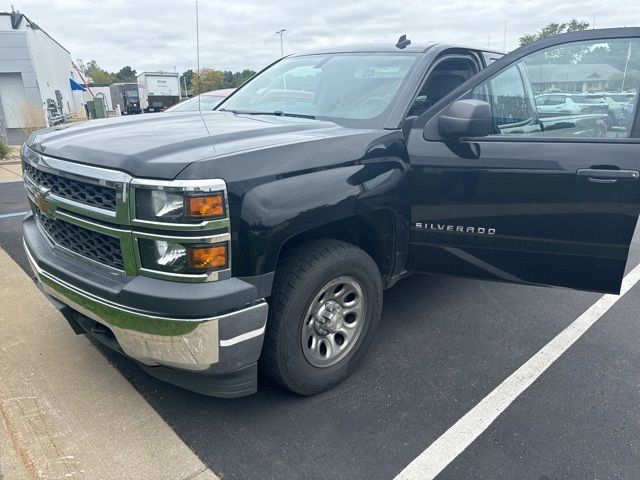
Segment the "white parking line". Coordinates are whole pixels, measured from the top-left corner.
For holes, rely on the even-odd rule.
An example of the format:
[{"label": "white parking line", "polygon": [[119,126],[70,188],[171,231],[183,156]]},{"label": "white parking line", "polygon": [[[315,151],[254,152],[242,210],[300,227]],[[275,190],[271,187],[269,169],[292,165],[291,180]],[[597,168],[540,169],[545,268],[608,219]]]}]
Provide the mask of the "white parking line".
[{"label": "white parking line", "polygon": [[0,214],[0,220],[2,219],[16,217],[28,215],[29,211],[22,211],[20,212],[11,212],[13,213]]},{"label": "white parking line", "polygon": [[427,480],[435,478],[443,469],[459,455],[524,391],[590,328],[600,318],[640,280],[640,265],[638,265],[624,278],[620,295],[607,294],[602,297],[504,381],[427,448],[398,475],[394,480]]}]

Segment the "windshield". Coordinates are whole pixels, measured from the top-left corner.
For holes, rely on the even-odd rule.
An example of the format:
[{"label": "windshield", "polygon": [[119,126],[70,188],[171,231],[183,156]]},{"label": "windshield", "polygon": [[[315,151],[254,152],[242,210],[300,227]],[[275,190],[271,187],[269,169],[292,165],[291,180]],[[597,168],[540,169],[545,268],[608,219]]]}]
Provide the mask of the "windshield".
[{"label": "windshield", "polygon": [[[212,110],[225,98],[224,96],[206,95],[198,95],[200,96],[193,97],[169,108],[165,111],[172,112],[181,112],[202,110],[203,111]],[[198,104],[198,97],[200,100],[200,108]]]},{"label": "windshield", "polygon": [[255,77],[220,106],[220,110],[230,110],[239,113],[268,114],[280,114],[296,116],[306,116],[340,122],[355,123],[365,126],[366,121],[382,116],[391,104],[417,58],[417,54],[383,53],[369,54],[327,54],[285,58]]},{"label": "windshield", "polygon": [[124,91],[127,98],[137,98],[139,97],[137,89],[129,89]]}]

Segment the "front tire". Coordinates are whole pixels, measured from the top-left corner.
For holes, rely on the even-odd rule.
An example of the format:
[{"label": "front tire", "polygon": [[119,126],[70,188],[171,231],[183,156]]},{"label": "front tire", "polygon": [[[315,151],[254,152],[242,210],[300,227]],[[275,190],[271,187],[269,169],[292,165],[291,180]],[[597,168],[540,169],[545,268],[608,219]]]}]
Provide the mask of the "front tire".
[{"label": "front tire", "polygon": [[269,300],[270,311],[260,365],[267,375],[289,390],[304,395],[312,395],[331,388],[346,378],[355,368],[364,355],[379,322],[382,304],[382,281],[377,265],[367,253],[351,244],[331,239],[320,239],[300,245],[289,251],[278,266],[272,295]]}]

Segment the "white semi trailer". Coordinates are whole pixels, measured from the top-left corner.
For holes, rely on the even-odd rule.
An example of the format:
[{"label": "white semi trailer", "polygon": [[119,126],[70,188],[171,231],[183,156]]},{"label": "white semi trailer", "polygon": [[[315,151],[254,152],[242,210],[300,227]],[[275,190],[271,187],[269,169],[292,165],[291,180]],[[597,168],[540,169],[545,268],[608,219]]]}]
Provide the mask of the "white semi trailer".
[{"label": "white semi trailer", "polygon": [[137,77],[140,100],[140,106],[144,112],[159,112],[179,102],[181,95],[179,80],[179,74],[172,72],[141,72]]}]

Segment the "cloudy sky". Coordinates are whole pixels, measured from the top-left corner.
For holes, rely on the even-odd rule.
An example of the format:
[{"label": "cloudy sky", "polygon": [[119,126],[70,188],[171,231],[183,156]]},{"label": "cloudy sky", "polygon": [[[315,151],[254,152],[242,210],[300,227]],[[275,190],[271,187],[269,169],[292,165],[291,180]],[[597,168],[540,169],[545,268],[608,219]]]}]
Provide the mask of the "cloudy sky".
[{"label": "cloudy sky", "polygon": [[[246,68],[259,69],[280,56],[280,43],[275,31],[285,27],[284,54],[330,45],[369,42],[395,42],[399,35],[406,33],[414,42],[435,41],[454,42],[491,47],[498,50],[515,48],[521,34],[533,32],[552,21],[562,22],[574,18],[596,24],[597,28],[640,25],[640,0],[630,0],[608,0],[538,0],[534,1],[474,0],[317,0],[199,0],[201,67],[237,70]],[[138,70],[183,70],[195,67],[195,1],[176,0],[0,0],[0,10],[10,10],[11,4],[38,24],[70,51],[74,59],[95,60],[104,68],[114,71],[127,64]],[[505,22],[507,27],[506,42],[504,36]]]}]

